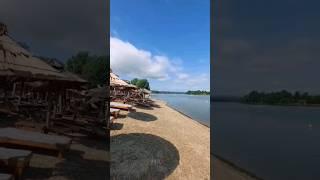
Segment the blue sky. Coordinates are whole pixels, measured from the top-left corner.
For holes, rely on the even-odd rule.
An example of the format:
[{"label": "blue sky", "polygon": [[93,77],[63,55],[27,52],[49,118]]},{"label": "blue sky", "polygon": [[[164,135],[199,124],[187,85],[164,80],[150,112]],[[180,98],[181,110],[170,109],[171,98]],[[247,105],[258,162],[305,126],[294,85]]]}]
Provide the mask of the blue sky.
[{"label": "blue sky", "polygon": [[210,0],[151,0],[111,0],[110,17],[111,43],[111,67],[121,78],[130,80],[134,77],[143,78],[147,78],[150,82],[152,90],[165,90],[180,91],[201,89],[202,90],[209,90],[210,84]]}]

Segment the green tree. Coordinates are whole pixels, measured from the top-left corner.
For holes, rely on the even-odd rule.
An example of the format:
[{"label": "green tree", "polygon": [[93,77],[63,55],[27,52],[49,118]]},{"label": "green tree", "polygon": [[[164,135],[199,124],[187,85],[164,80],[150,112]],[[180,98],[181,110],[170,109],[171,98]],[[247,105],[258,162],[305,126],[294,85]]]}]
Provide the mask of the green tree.
[{"label": "green tree", "polygon": [[138,81],[137,77],[136,79],[135,77],[133,80],[132,79],[130,83],[134,85],[136,85]]},{"label": "green tree", "polygon": [[66,69],[69,71],[79,75],[81,77],[85,79],[89,82],[90,87],[95,87],[98,85],[103,85],[106,83],[107,71],[108,73],[107,64],[107,57],[105,56],[92,56],[87,52],[79,52],[79,53],[69,59],[68,60],[66,64]]},{"label": "green tree", "polygon": [[148,81],[147,79],[143,79],[133,78],[135,79],[131,80],[131,84],[135,85],[139,88],[143,88],[149,90],[150,90],[150,86]]}]

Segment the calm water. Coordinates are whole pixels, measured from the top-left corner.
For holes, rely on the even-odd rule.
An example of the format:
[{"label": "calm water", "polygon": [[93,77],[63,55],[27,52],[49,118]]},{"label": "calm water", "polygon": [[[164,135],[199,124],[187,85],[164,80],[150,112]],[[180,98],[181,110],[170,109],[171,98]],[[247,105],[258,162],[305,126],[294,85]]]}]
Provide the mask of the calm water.
[{"label": "calm water", "polygon": [[212,113],[213,133],[212,138],[213,152],[244,168],[265,179],[275,180],[300,179],[320,179],[320,108],[310,107],[287,107],[247,105],[235,103],[229,103],[213,102],[211,106],[213,114]]},{"label": "calm water", "polygon": [[181,94],[152,94],[152,98],[153,98],[165,101],[172,107],[180,111],[198,121],[209,126],[210,126],[210,96],[200,96]]}]

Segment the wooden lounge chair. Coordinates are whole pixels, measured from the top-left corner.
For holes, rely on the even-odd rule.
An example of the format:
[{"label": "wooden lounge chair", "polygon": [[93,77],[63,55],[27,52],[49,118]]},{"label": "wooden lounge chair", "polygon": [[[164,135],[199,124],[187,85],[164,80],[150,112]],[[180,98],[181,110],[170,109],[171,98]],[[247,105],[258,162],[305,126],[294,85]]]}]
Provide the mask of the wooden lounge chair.
[{"label": "wooden lounge chair", "polygon": [[21,149],[33,148],[45,150],[49,150],[58,151],[58,157],[61,159],[64,151],[69,149],[71,143],[71,139],[66,137],[53,135],[49,135],[36,132],[27,131],[14,128],[1,128],[0,131],[0,144],[12,146],[17,146]]},{"label": "wooden lounge chair", "polygon": [[110,107],[112,108],[124,110],[129,111],[133,110],[133,109],[132,105],[125,104],[116,102],[110,102]]},{"label": "wooden lounge chair", "polygon": [[116,118],[117,118],[120,112],[120,109],[110,108],[110,113]]},{"label": "wooden lounge chair", "polygon": [[[12,149],[0,147],[0,166],[4,167],[14,172],[15,177],[18,179],[20,179],[24,169],[29,166],[29,164],[31,157],[32,153],[31,151],[23,150]],[[6,179],[10,179],[10,175],[7,175],[3,174],[3,178]],[[1,180],[2,180],[2,177],[0,177]]]},{"label": "wooden lounge chair", "polygon": [[115,118],[112,116],[110,116],[109,119],[108,126],[107,124],[107,129],[111,129],[111,127],[114,122]]},{"label": "wooden lounge chair", "polygon": [[0,173],[0,179],[3,180],[14,180],[14,177],[12,175],[8,174]]}]

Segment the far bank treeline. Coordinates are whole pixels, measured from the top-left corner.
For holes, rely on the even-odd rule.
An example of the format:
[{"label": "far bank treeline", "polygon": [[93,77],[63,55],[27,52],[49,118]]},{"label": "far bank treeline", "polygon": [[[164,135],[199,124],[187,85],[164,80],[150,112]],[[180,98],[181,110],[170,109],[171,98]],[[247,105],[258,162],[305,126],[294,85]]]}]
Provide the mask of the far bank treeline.
[{"label": "far bank treeline", "polygon": [[251,104],[260,104],[279,105],[320,105],[320,95],[310,95],[306,92],[302,93],[297,91],[295,93],[291,93],[285,90],[283,90],[279,92],[273,92],[269,93],[254,91],[251,92],[245,96],[241,98],[241,102]]},{"label": "far bank treeline", "polygon": [[152,93],[159,94],[182,94],[197,95],[210,95],[210,92],[209,91],[205,91],[197,90],[198,91],[194,91],[180,92],[164,91],[152,91]]}]

